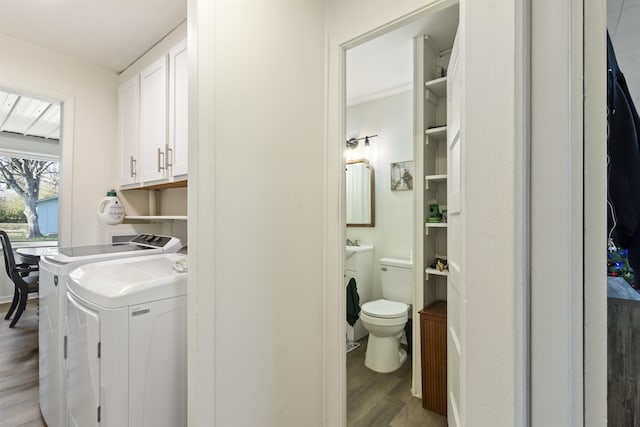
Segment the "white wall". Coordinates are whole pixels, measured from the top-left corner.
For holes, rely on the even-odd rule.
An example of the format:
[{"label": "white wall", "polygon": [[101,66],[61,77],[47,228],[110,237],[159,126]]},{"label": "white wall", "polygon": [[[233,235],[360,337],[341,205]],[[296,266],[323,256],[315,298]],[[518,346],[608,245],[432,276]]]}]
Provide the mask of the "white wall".
[{"label": "white wall", "polygon": [[375,154],[369,160],[375,171],[375,210],[376,218],[375,227],[347,227],[346,236],[352,240],[357,239],[374,246],[373,300],[381,297],[380,277],[378,273],[378,260],[383,257],[410,258],[413,247],[413,191],[390,191],[390,162],[413,160],[413,91],[406,91],[401,93],[352,106],[347,109],[346,122],[346,134],[347,138],[378,134],[377,138],[370,139]]},{"label": "white wall", "polygon": [[[96,210],[99,203],[109,189],[117,188],[116,99],[117,76],[111,72],[71,57],[0,34],[0,84],[3,88],[38,96],[45,96],[64,101],[63,108],[72,108],[72,128],[67,130],[69,138],[63,141],[63,163],[61,168],[62,180],[60,242],[65,245],[75,245],[92,244],[104,241],[107,228],[98,224]],[[66,179],[70,172],[74,173],[72,182]]]},{"label": "white wall", "polygon": [[[0,34],[0,86],[6,90],[63,101],[65,111],[62,147],[60,227],[60,245],[73,245],[92,244],[105,241],[107,231],[122,227],[108,227],[97,224],[96,210],[99,203],[109,189],[117,188],[116,101],[116,90],[117,76],[113,73],[79,60]],[[0,301],[13,296],[13,286],[10,282],[0,288]]]},{"label": "white wall", "polygon": [[189,3],[189,26],[197,31],[191,34],[190,56],[197,73],[197,87],[190,90],[190,103],[196,106],[190,151],[189,213],[190,269],[189,286],[190,328],[194,328],[190,340],[190,426],[324,426],[323,385],[323,309],[324,169],[325,41],[323,1],[194,0]]},{"label": "white wall", "polygon": [[[343,184],[344,116],[344,48],[372,37],[433,4],[439,7],[448,2],[435,1],[328,0],[326,12],[322,2],[250,1],[245,2],[190,0],[190,39],[198,44],[192,55],[193,99],[191,167],[197,174],[190,184],[190,241],[196,250],[191,259],[189,293],[190,317],[190,425],[300,425],[345,425],[344,289],[339,287],[344,267],[344,228]],[[464,425],[527,426],[526,296],[528,275],[540,272],[527,270],[527,71],[528,59],[526,27],[530,17],[525,1],[496,0],[489,2],[461,1],[461,27],[465,29],[463,121],[466,135],[464,203],[469,215],[464,224],[466,298],[464,313],[466,352],[462,368]],[[572,388],[573,407],[580,411],[582,392]],[[568,374],[557,379],[563,389],[572,380]],[[572,163],[553,164],[554,171],[568,170]],[[549,399],[562,394],[557,388],[547,387]],[[302,152],[307,160],[302,166],[295,155]],[[578,8],[570,13],[573,20],[581,16]],[[501,260],[500,272],[495,269],[496,256]],[[565,48],[549,45],[551,51]],[[301,304],[292,304],[293,294]],[[550,253],[559,248],[545,246]]]}]

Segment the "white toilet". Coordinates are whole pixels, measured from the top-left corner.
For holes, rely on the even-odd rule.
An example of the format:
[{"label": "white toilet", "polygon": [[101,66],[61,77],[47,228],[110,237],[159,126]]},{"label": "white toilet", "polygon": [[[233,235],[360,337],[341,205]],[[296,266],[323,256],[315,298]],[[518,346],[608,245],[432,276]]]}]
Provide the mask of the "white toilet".
[{"label": "white toilet", "polygon": [[365,359],[365,366],[374,371],[384,373],[395,371],[403,364],[407,357],[406,351],[400,347],[400,340],[409,317],[409,308],[412,303],[413,291],[413,266],[411,260],[388,258],[381,258],[380,263],[381,284],[383,298],[363,304],[361,308],[360,318],[364,326],[369,332],[368,342]]}]

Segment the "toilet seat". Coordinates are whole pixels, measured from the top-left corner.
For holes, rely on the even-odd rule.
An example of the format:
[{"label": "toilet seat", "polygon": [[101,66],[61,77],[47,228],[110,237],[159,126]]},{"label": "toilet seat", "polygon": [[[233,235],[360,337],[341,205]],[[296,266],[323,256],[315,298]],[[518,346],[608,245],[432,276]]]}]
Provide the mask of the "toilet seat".
[{"label": "toilet seat", "polygon": [[396,302],[383,299],[373,301],[362,304],[361,311],[366,315],[377,318],[388,319],[398,318],[407,316],[409,306],[404,303]]}]

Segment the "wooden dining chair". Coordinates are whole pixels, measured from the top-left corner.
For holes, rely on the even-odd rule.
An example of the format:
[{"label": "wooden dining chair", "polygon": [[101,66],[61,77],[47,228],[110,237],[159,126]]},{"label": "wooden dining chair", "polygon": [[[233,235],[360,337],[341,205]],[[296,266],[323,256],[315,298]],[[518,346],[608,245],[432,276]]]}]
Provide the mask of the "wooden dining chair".
[{"label": "wooden dining chair", "polygon": [[0,241],[4,254],[5,268],[8,276],[14,284],[14,296],[10,307],[4,319],[9,321],[15,310],[15,314],[11,322],[9,327],[13,328],[21,316],[26,307],[27,299],[30,293],[38,292],[39,284],[39,276],[30,274],[38,271],[38,266],[24,263],[16,264],[15,258],[9,237],[5,231],[0,230]]}]

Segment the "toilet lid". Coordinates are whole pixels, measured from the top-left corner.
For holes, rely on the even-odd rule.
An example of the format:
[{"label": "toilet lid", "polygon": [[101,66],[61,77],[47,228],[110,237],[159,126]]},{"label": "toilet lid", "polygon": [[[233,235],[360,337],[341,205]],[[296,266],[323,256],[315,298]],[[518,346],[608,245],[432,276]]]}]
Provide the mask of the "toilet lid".
[{"label": "toilet lid", "polygon": [[360,309],[366,314],[374,317],[387,318],[391,318],[400,317],[406,314],[408,310],[408,304],[381,299],[376,301],[366,302]]}]

